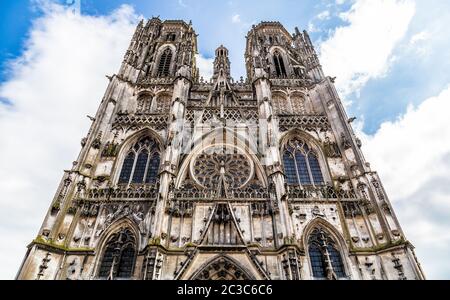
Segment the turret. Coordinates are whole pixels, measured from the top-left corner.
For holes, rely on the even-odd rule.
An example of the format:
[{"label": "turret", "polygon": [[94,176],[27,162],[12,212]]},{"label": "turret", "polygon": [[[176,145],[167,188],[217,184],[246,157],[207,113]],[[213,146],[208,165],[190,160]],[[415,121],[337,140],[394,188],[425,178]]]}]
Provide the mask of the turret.
[{"label": "turret", "polygon": [[213,81],[217,81],[220,76],[224,79],[229,79],[230,77],[230,61],[228,57],[228,49],[222,45],[216,49],[216,55],[214,63]]}]

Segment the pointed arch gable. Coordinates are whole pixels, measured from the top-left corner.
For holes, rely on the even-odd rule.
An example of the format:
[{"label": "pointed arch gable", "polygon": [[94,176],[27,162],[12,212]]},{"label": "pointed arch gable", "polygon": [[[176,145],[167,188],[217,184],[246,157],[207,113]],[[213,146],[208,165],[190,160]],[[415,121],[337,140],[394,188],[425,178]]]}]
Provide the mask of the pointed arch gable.
[{"label": "pointed arch gable", "polygon": [[105,258],[105,251],[107,251],[107,246],[114,234],[117,234],[126,230],[130,231],[134,240],[134,262],[131,263],[131,278],[135,270],[135,265],[138,253],[139,253],[140,241],[141,237],[138,229],[134,222],[127,217],[123,217],[109,225],[102,234],[97,244],[96,249],[96,255],[95,262],[93,270],[93,274],[95,277],[99,276],[99,272],[101,272],[102,263]]},{"label": "pointed arch gable", "polygon": [[304,249],[308,243],[308,239],[312,231],[316,228],[322,228],[330,234],[334,240],[342,250],[347,252],[347,245],[344,238],[340,232],[328,221],[321,217],[316,217],[308,222],[304,228],[302,233],[302,237],[300,247]]},{"label": "pointed arch gable", "polygon": [[[308,258],[311,259],[311,253],[309,253],[309,239],[315,229],[321,229],[327,233],[331,238],[331,239],[337,246],[336,252],[340,257],[340,262],[343,269],[344,274],[347,278],[351,274],[350,265],[348,262],[349,251],[345,240],[339,231],[330,223],[326,220],[321,217],[316,217],[307,224],[303,231],[301,242],[301,248],[303,248]],[[312,271],[311,263],[309,263],[310,271]]]},{"label": "pointed arch gable", "polygon": [[112,223],[103,231],[97,244],[96,251],[98,254],[98,251],[103,249],[108,240],[111,236],[112,235],[120,230],[120,229],[125,228],[129,228],[132,232],[134,235],[136,239],[136,248],[139,249],[140,235],[139,229],[138,228],[134,221],[132,220],[128,217],[124,217],[117,220]]},{"label": "pointed arch gable", "polygon": [[299,137],[303,139],[318,152],[320,152],[324,157],[323,153],[324,153],[321,143],[317,141],[317,139],[308,133],[302,130],[297,128],[294,128],[282,134],[279,140],[280,150],[283,150],[283,148],[290,139],[295,137]]},{"label": "pointed arch gable", "polygon": [[222,254],[211,259],[205,263],[201,265],[198,269],[190,278],[190,280],[254,280],[256,279],[249,270],[243,266],[238,262],[234,259],[226,255]]}]

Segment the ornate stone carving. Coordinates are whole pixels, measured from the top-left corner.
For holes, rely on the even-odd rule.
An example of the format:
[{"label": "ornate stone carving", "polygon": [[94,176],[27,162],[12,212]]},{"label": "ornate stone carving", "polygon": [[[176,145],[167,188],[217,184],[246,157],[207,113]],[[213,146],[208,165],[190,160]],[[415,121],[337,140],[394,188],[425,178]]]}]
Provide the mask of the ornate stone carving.
[{"label": "ornate stone carving", "polygon": [[249,280],[253,278],[248,275],[244,270],[229,259],[223,256],[216,259],[203,268],[201,271],[194,275],[193,280]]},{"label": "ornate stone carving", "polygon": [[166,213],[174,217],[192,217],[193,209],[193,203],[188,201],[176,201],[172,200],[166,208]]},{"label": "ornate stone carving", "polygon": [[339,199],[337,198],[346,199],[356,199],[356,194],[352,189],[348,190],[339,189],[338,191],[331,186],[320,186],[316,187],[310,186],[301,187],[297,186],[288,186],[288,195],[291,200],[298,199]]},{"label": "ornate stone carving", "polygon": [[394,268],[397,270],[398,274],[398,279],[401,280],[405,280],[407,279],[406,275],[405,277],[404,268],[400,260],[395,254],[396,253],[392,253],[392,263],[394,264]]},{"label": "ornate stone carving", "polygon": [[342,205],[345,217],[348,218],[350,218],[360,216],[362,215],[362,212],[359,206],[356,202],[343,202]]},{"label": "ornate stone carving", "polygon": [[238,153],[230,153],[224,149],[214,148],[211,152],[199,154],[195,160],[193,166],[193,175],[197,182],[204,187],[211,189],[218,186],[221,182],[221,178],[225,179],[226,188],[241,188],[250,180],[251,172],[251,163],[245,155]]},{"label": "ornate stone carving", "polygon": [[44,275],[45,270],[48,268],[48,264],[51,260],[50,256],[51,256],[50,252],[47,252],[44,258],[43,258],[41,263],[38,268],[39,268],[39,271],[36,278],[38,280],[40,280]]},{"label": "ornate stone carving", "polygon": [[348,139],[344,133],[341,133],[341,140],[342,146],[344,149],[348,149],[352,147],[350,139]]},{"label": "ornate stone carving", "polygon": [[118,155],[119,148],[119,144],[113,141],[111,142],[107,142],[102,152],[102,156],[105,157],[116,157],[117,153]]},{"label": "ornate stone carving", "polygon": [[317,130],[324,131],[324,132],[329,130],[330,126],[326,116],[297,116],[291,115],[293,116],[279,116],[279,123],[280,131],[287,131],[292,128],[296,128],[304,130],[310,130],[312,131]]},{"label": "ornate stone carving", "polygon": [[341,157],[341,153],[339,149],[339,146],[335,143],[330,141],[329,137],[327,137],[325,138],[324,147],[325,155],[328,157],[333,158],[337,158]]}]

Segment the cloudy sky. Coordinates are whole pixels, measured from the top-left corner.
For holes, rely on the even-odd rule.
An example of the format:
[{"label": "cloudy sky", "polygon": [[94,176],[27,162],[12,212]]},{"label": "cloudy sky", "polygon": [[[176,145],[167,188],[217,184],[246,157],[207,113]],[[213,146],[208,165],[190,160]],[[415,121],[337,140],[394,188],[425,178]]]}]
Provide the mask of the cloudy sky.
[{"label": "cloudy sky", "polygon": [[363,150],[373,169],[378,170],[408,239],[416,246],[416,252],[428,279],[450,279],[450,176],[446,175],[450,167],[450,9],[450,0],[325,0],[239,1],[177,0],[155,1],[82,0],[77,1],[18,0],[0,2],[0,135],[0,237],[0,279],[13,279],[26,251],[26,246],[36,235],[65,169],[69,169],[80,151],[80,140],[87,132],[90,123],[86,115],[94,115],[108,83],[105,76],[117,72],[135,26],[140,19],[159,15],[162,19],[178,19],[191,20],[199,37],[199,66],[204,77],[210,76],[214,49],[222,43],[229,48],[234,78],[245,77],[244,59],[245,36],[252,25],[264,20],[279,20],[292,33],[296,27],[309,30],[319,53],[326,74],[337,77],[336,83],[350,116],[357,116],[356,128],[364,143]]}]

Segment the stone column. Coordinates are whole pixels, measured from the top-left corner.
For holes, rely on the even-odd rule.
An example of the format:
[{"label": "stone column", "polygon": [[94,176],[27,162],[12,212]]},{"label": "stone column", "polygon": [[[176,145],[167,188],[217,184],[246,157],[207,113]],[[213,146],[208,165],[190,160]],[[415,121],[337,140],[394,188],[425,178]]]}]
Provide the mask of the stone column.
[{"label": "stone column", "polygon": [[267,75],[264,70],[257,68],[255,71],[255,77],[254,86],[259,107],[260,153],[264,154],[262,163],[267,166],[267,170],[272,174],[269,174],[275,186],[278,208],[279,206],[280,214],[281,228],[280,233],[282,233],[284,238],[293,236],[293,226],[289,214],[287,199],[284,184],[284,177],[281,171],[281,166],[279,146],[278,124],[273,115],[272,104],[271,82],[267,79]]},{"label": "stone column", "polygon": [[175,179],[181,153],[182,153],[182,147],[185,111],[191,85],[190,67],[182,66],[177,73],[177,76],[174,83],[172,103],[169,120],[170,123],[166,141],[166,149],[162,157],[161,163],[160,190],[158,202],[156,207],[155,220],[154,236],[158,237],[163,233],[167,223],[167,219],[165,216],[165,210],[169,195],[169,188]]}]

